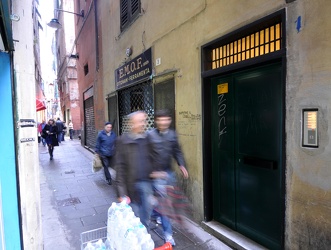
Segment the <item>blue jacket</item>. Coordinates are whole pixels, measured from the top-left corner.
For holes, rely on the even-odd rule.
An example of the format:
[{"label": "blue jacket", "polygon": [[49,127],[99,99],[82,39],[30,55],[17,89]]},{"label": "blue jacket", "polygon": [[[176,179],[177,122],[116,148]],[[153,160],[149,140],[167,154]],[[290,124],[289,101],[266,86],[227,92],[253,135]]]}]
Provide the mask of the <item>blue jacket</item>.
[{"label": "blue jacket", "polygon": [[112,131],[111,130],[109,137],[107,134],[104,129],[98,133],[95,150],[96,153],[102,156],[113,156],[115,148],[115,146],[116,134]]}]

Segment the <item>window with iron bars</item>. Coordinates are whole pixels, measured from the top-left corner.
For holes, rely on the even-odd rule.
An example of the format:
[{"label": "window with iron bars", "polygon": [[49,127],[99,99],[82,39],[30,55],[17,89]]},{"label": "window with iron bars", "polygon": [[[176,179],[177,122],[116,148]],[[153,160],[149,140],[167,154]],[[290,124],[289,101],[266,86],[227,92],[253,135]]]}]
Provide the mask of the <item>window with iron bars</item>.
[{"label": "window with iron bars", "polygon": [[153,88],[151,82],[144,82],[128,88],[122,90],[118,92],[118,98],[119,120],[119,126],[120,134],[126,133],[130,131],[130,128],[127,115],[133,112],[138,111],[145,111],[147,114],[147,119],[146,130],[150,129],[154,127],[154,103]]},{"label": "window with iron bars", "polygon": [[120,3],[120,19],[121,31],[122,31],[130,25],[138,16],[141,10],[141,0],[121,0]]},{"label": "window with iron bars", "polygon": [[211,49],[212,69],[219,68],[239,62],[270,53],[277,51],[282,49],[282,27],[281,22],[273,25],[251,34],[243,37],[234,41],[223,45],[212,50]]}]

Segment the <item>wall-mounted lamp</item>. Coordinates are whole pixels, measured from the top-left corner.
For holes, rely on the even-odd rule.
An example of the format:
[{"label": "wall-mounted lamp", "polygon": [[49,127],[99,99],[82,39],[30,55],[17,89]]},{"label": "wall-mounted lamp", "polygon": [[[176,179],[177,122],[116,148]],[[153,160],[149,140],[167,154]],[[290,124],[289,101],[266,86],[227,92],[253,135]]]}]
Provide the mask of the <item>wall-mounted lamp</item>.
[{"label": "wall-mounted lamp", "polygon": [[129,57],[132,55],[132,47],[128,47],[126,50],[126,56]]},{"label": "wall-mounted lamp", "polygon": [[[59,19],[54,17],[47,25],[50,27],[57,29],[61,28],[62,26],[59,22],[58,20]],[[84,10],[80,10],[82,11],[80,13],[76,13],[60,9],[54,9],[55,12],[59,12],[59,11],[68,13],[76,15],[81,17],[84,18]]]}]

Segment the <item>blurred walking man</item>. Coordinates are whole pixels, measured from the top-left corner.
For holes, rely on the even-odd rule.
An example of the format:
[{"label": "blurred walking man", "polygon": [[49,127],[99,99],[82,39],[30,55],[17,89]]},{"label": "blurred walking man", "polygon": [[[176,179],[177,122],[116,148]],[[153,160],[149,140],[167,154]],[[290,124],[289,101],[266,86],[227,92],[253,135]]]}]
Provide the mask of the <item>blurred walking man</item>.
[{"label": "blurred walking man", "polygon": [[[170,125],[172,121],[170,114],[168,110],[160,110],[155,112],[155,120],[156,128],[149,133],[153,146],[153,153],[155,166],[158,171],[153,173],[152,176],[155,177],[154,182],[154,188],[157,194],[163,197],[167,197],[166,185],[175,186],[176,180],[175,173],[172,168],[172,158],[175,159],[182,173],[184,178],[188,178],[188,173],[185,167],[185,163],[183,155],[178,141],[176,131],[169,129]],[[161,214],[161,220],[164,233],[165,241],[170,243],[175,247],[175,242],[172,236],[173,233],[171,223],[168,217]],[[157,212],[155,216],[158,216]]]},{"label": "blurred walking man", "polygon": [[120,200],[127,196],[132,200],[130,204],[136,216],[140,217],[141,222],[149,229],[150,216],[153,208],[152,204],[153,196],[152,179],[149,177],[152,172],[152,163],[150,143],[145,132],[146,120],[147,116],[145,112],[141,111],[137,111],[128,115],[131,131],[128,133],[124,134],[117,140],[116,145],[115,162],[117,189],[117,194]]}]

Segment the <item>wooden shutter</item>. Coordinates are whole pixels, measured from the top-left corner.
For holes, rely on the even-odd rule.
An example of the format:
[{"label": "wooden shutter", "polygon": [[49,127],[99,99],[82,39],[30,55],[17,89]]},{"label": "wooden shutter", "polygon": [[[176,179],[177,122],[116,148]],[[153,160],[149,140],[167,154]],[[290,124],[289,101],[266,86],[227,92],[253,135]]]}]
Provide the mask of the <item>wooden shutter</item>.
[{"label": "wooden shutter", "polygon": [[129,8],[128,3],[129,0],[121,0],[120,10],[121,12],[120,19],[121,17],[121,29],[122,29],[129,23],[128,8]]}]

